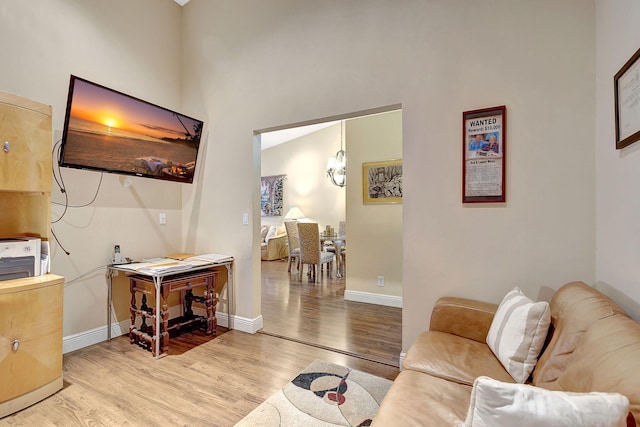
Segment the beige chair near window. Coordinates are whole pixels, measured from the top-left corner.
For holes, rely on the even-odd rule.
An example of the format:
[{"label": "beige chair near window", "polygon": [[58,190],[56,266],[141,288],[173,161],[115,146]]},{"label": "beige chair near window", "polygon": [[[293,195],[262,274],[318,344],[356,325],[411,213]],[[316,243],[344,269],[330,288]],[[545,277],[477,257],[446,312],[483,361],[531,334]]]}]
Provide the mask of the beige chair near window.
[{"label": "beige chair near window", "polygon": [[327,263],[327,274],[330,279],[332,275],[333,266],[335,259],[335,254],[327,252],[321,251],[319,225],[316,223],[298,223],[298,233],[300,241],[300,256],[299,277],[302,278],[302,271],[305,263],[309,265],[309,275],[317,282],[321,273],[321,267]]},{"label": "beige chair near window", "polygon": [[300,246],[297,226],[298,222],[296,221],[285,221],[285,225],[288,242],[288,272],[291,272],[291,267],[292,261],[296,262],[298,271],[300,268]]}]

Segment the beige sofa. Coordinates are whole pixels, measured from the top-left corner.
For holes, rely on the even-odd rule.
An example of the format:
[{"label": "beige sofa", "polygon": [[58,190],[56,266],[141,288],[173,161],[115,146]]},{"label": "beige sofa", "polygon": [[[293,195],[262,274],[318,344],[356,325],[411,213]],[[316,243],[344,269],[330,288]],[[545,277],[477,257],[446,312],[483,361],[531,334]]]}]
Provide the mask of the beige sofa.
[{"label": "beige sofa", "polygon": [[284,259],[288,257],[287,237],[284,225],[278,227],[272,226],[262,225],[261,230],[261,240],[260,244],[261,248],[261,260],[267,261]]},{"label": "beige sofa", "polygon": [[[446,426],[463,425],[468,415],[474,380],[487,376],[509,385],[552,395],[558,395],[557,391],[585,393],[590,392],[620,393],[628,398],[630,413],[624,411],[622,423],[636,427],[636,420],[640,420],[640,330],[640,324],[631,319],[617,304],[600,292],[581,282],[571,282],[561,287],[554,295],[549,305],[551,324],[543,350],[527,383],[535,387],[512,385],[515,381],[498,360],[486,343],[486,338],[498,305],[457,298],[441,298],[432,311],[430,330],[421,334],[412,345],[404,358],[401,371],[383,400],[372,426]],[[550,394],[540,388],[555,391]]]}]

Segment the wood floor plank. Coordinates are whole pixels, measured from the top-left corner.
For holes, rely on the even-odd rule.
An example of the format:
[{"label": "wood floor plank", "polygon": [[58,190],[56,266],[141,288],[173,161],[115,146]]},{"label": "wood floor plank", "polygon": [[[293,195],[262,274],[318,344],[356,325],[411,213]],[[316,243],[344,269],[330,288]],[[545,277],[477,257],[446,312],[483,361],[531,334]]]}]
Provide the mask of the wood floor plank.
[{"label": "wood floor plank", "polygon": [[399,366],[399,359],[402,348],[402,310],[398,308],[344,300],[345,284],[345,278],[328,278],[326,274],[321,275],[319,284],[309,281],[305,273],[300,281],[296,271],[287,272],[287,263],[279,261],[262,261],[262,298],[263,332],[340,350],[370,358],[381,362]]}]

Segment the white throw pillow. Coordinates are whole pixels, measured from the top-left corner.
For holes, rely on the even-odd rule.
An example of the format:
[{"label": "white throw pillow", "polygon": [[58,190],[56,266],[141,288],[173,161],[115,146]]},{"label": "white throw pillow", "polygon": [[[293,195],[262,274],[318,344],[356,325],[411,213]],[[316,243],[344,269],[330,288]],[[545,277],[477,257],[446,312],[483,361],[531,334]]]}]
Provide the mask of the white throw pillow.
[{"label": "white throw pillow", "polygon": [[486,340],[489,347],[510,375],[519,383],[524,383],[528,378],[534,368],[547,335],[550,323],[550,311],[548,301],[534,302],[523,294],[521,290],[516,287],[506,295],[500,304],[491,324]]},{"label": "white throw pillow", "polygon": [[629,400],[623,395],[616,393],[578,393],[551,391],[538,387],[521,384],[505,383],[486,377],[477,377],[473,386],[468,414],[464,426],[469,427],[547,427],[551,426],[556,427],[624,427],[629,410]]},{"label": "white throw pillow", "polygon": [[268,242],[271,238],[275,237],[277,233],[277,229],[275,226],[271,226],[268,231],[265,237],[265,242]]},{"label": "white throw pillow", "polygon": [[265,242],[265,239],[269,229],[269,226],[262,226],[261,229],[261,238],[262,242]]}]

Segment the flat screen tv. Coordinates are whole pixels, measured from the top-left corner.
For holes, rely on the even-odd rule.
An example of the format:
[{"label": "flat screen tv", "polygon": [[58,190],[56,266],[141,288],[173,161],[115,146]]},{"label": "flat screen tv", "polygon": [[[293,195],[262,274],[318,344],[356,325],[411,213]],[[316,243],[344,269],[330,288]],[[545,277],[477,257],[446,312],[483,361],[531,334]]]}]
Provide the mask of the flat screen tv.
[{"label": "flat screen tv", "polygon": [[193,181],[203,127],[203,122],[117,91],[72,75],[70,79],[66,113],[59,159],[60,166],[189,183]]}]

